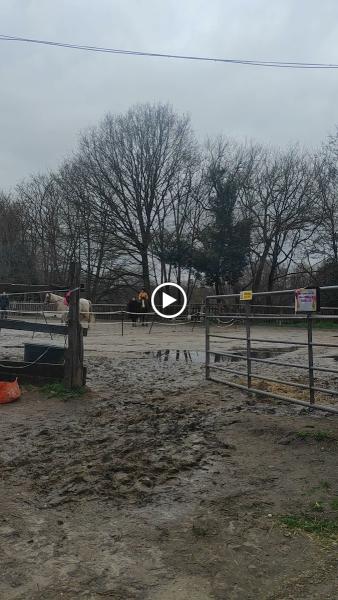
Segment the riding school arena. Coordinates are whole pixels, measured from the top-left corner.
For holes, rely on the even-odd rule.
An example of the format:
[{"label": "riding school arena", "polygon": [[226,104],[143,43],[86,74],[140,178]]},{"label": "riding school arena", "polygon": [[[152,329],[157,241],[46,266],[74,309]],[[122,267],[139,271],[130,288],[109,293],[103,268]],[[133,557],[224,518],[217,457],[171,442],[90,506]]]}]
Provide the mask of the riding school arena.
[{"label": "riding school arena", "polygon": [[[328,296],[336,290],[322,289],[320,313],[295,313],[294,289],[268,302],[254,294],[248,304],[238,296],[211,297],[202,305],[191,306],[177,320],[161,319],[150,312],[134,328],[124,306],[93,305],[94,317],[83,340],[83,363],[86,370],[86,387],[67,389],[62,382],[26,383],[22,374],[22,397],[16,402],[0,405],[0,491],[1,495],[0,548],[1,554],[0,597],[9,600],[45,599],[196,600],[326,600],[336,597],[338,526],[337,456],[338,444],[338,312]],[[18,324],[0,330],[0,364],[17,363],[23,367],[24,344],[66,347],[72,330],[59,330],[61,315],[53,307],[38,303],[19,303],[12,295],[7,319]]]}]

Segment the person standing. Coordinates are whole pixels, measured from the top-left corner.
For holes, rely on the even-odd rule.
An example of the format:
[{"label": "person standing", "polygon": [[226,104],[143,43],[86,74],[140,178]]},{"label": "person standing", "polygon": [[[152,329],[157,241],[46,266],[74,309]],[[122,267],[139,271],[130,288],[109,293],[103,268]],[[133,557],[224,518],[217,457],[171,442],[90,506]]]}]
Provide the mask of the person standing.
[{"label": "person standing", "polygon": [[137,321],[139,310],[139,303],[136,297],[134,297],[128,302],[127,307],[127,311],[132,322],[132,327],[136,327],[137,325]]},{"label": "person standing", "polygon": [[140,303],[141,323],[143,327],[145,325],[145,321],[146,313],[148,312],[149,304],[149,295],[146,290],[142,288],[138,295],[138,299]]},{"label": "person standing", "polygon": [[7,312],[9,308],[9,299],[7,293],[4,291],[3,291],[0,297],[0,314],[1,318],[6,319],[8,315]]}]

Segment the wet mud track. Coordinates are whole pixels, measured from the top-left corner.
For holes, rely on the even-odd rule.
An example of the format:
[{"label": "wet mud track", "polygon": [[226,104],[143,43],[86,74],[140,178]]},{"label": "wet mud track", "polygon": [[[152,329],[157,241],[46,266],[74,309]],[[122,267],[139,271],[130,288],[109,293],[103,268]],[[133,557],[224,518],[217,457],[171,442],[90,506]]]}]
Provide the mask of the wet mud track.
[{"label": "wet mud track", "polygon": [[338,424],[334,417],[308,415],[304,410],[256,400],[219,385],[204,382],[200,365],[174,364],[163,365],[155,359],[135,360],[125,358],[118,360],[93,360],[90,371],[92,391],[84,398],[67,402],[28,390],[20,402],[2,409],[0,428],[0,490],[2,501],[0,524],[0,598],[6,600],[88,599],[111,598],[121,600],[299,600],[312,599],[331,600],[336,599],[337,541],[300,531],[291,531],[280,524],[281,516],[302,514],[310,511],[316,503],[324,509],[318,516],[334,522],[338,514],[332,507],[337,496],[337,454]]}]

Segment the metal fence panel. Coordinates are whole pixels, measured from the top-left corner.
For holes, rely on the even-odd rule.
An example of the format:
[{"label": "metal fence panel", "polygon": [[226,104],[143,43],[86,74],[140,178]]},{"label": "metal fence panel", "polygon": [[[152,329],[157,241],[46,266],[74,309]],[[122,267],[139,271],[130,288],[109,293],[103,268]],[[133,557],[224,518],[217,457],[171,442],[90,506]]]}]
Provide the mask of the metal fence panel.
[{"label": "metal fence panel", "polygon": [[[310,313],[301,316],[288,314],[284,311],[279,314],[255,314],[255,308],[261,311],[262,306],[256,303],[256,299],[260,296],[271,296],[276,294],[294,296],[295,290],[286,290],[282,292],[262,292],[254,293],[252,302],[244,301],[240,303],[238,294],[233,294],[218,296],[209,296],[206,300],[205,320],[206,378],[221,383],[255,394],[306,407],[332,413],[338,414],[338,406],[325,405],[317,402],[316,393],[326,396],[338,396],[338,388],[316,385],[316,372],[331,373],[338,376],[338,370],[316,366],[314,351],[316,347],[327,348],[338,348],[338,344],[318,342],[314,342],[313,326],[317,319],[323,319],[337,323],[338,315],[328,310],[329,314],[314,315]],[[306,329],[306,340],[297,342],[270,337],[266,338],[252,336],[252,324],[265,322],[283,325],[292,323],[296,320],[304,322]],[[256,357],[252,342],[263,342],[269,344],[281,345],[286,344],[307,350],[307,364],[295,363]],[[306,382],[293,381],[290,377],[282,378],[256,372],[253,367],[254,363],[299,369],[302,373],[307,372]],[[260,389],[252,380],[277,384],[283,387],[297,388],[303,392],[308,391],[306,400],[269,390]],[[212,325],[216,322],[220,325],[221,319],[227,319],[231,322],[244,325],[245,335],[236,335],[220,334],[212,332]],[[213,364],[210,359],[213,353],[241,361],[241,370],[218,364]],[[232,349],[218,349],[222,339],[227,340],[245,342],[245,347],[240,355]],[[321,290],[338,290],[338,286],[324,286]],[[246,380],[246,384],[235,380],[234,376],[241,377]],[[231,311],[227,313],[225,308],[228,300],[231,305]],[[214,340],[219,344],[216,352],[213,346]],[[237,302],[238,310],[234,311],[234,301]]]}]

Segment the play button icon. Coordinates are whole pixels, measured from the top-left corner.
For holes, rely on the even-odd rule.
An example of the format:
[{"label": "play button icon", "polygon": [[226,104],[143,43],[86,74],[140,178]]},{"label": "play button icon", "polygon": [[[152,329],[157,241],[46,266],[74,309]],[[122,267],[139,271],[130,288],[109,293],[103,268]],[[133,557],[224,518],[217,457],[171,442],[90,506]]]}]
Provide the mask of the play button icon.
[{"label": "play button icon", "polygon": [[164,292],[162,294],[162,304],[163,308],[166,308],[178,300],[176,299]]},{"label": "play button icon", "polygon": [[[187,297],[183,288],[176,283],[166,282],[156,287],[151,296],[151,304],[155,313],[161,317],[168,319],[174,318],[180,315],[185,310],[187,303]],[[171,312],[166,312],[166,308],[176,303],[177,305],[177,311],[173,313]],[[169,288],[174,288],[172,294],[167,293]]]}]

